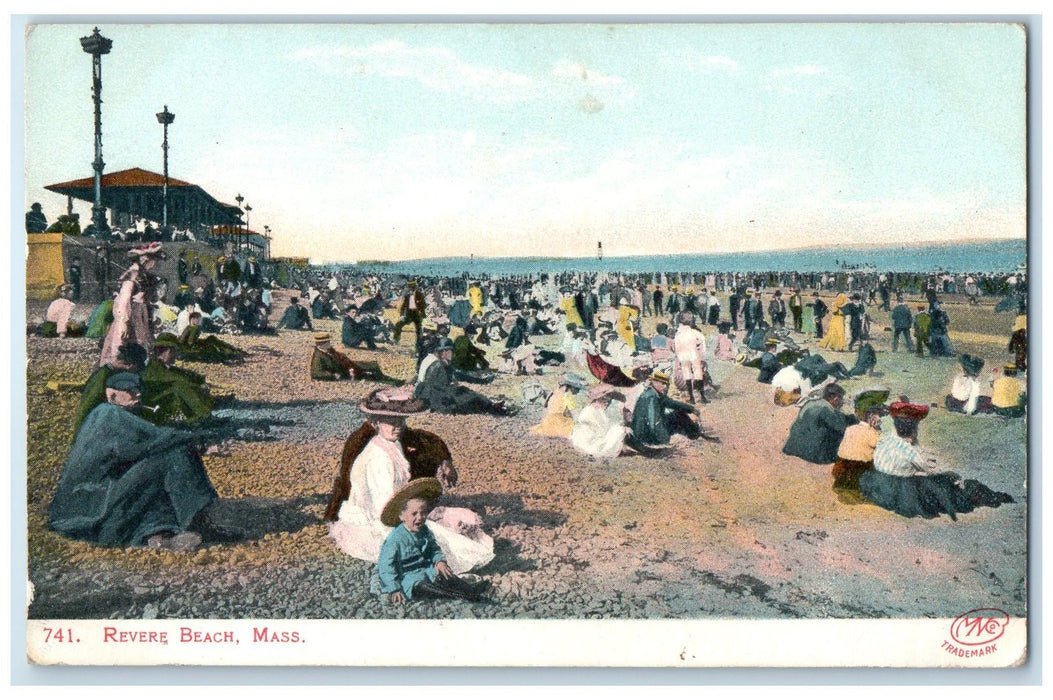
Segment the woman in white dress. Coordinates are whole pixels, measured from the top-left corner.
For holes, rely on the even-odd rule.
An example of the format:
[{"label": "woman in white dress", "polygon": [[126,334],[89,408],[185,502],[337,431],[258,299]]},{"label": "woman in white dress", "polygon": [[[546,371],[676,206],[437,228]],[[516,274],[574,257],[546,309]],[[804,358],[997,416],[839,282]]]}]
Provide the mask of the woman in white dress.
[{"label": "woman in white dress", "polygon": [[[381,522],[381,512],[391,496],[413,478],[430,475],[416,472],[409,459],[432,449],[421,435],[445,447],[437,436],[414,430],[412,446],[403,444],[407,416],[425,412],[425,404],[412,398],[412,393],[404,387],[374,391],[360,406],[369,423],[352,435],[345,447],[345,457],[360,444],[359,436],[369,439],[352,460],[349,476],[350,492],[339,507],[335,521],[330,523],[329,533],[341,550],[353,557],[376,563],[384,540],[392,529]],[[439,506],[432,511],[426,524],[444,553],[452,570],[459,574],[489,563],[494,558],[493,539],[483,531],[481,518],[470,509]],[[456,484],[456,475],[447,457],[439,466],[435,475],[446,487]],[[339,482],[329,511],[336,510],[340,489]]]},{"label": "woman in white dress", "polygon": [[614,386],[599,384],[592,387],[588,392],[590,403],[579,412],[570,435],[570,441],[575,448],[596,459],[609,460],[619,455],[622,449],[627,430],[622,416],[626,398]]}]

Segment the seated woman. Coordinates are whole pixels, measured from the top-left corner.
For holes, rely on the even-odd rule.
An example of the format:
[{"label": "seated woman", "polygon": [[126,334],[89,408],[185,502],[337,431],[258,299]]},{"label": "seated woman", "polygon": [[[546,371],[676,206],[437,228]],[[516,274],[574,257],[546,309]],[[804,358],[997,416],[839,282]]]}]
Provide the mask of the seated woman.
[{"label": "seated woman", "polygon": [[832,467],[833,489],[842,502],[857,503],[861,501],[859,482],[860,475],[873,467],[873,453],[881,437],[880,427],[882,416],[888,411],[883,404],[870,404],[863,413],[863,420],[859,423],[847,427],[837,453],[837,459]]},{"label": "seated woman", "polygon": [[576,417],[584,406],[583,393],[586,387],[584,378],[572,373],[568,373],[561,377],[559,385],[549,398],[546,405],[546,413],[540,424],[530,428],[533,434],[549,437],[569,438],[573,429]]},{"label": "seated woman", "polygon": [[625,397],[616,387],[604,384],[597,384],[588,391],[589,404],[582,408],[574,422],[570,437],[571,444],[577,449],[594,459],[609,460],[617,456],[621,452],[628,429],[623,422],[622,412]]},{"label": "seated woman", "polygon": [[727,361],[734,361],[737,355],[732,338],[729,333],[731,327],[731,323],[727,321],[717,323],[718,333],[714,342],[714,355],[718,360]]},{"label": "seated woman", "polygon": [[962,371],[953,381],[951,393],[945,397],[945,407],[950,411],[972,415],[976,413],[989,413],[993,411],[993,407],[990,396],[980,395],[981,389],[979,376],[985,364],[983,359],[966,354],[962,354],[959,358]]},{"label": "seated woman", "polygon": [[858,479],[861,495],[876,505],[906,517],[934,518],[946,512],[955,521],[958,513],[966,513],[982,506],[994,507],[1014,501],[1011,495],[994,491],[977,481],[968,479],[963,481],[956,473],[937,471],[936,458],[918,448],[918,424],[928,413],[928,406],[895,401],[890,407],[896,434],[886,435],[880,439],[874,450],[873,460],[874,468],[862,472]]},{"label": "seated woman", "polygon": [[[325,516],[330,523],[328,532],[341,550],[353,557],[376,563],[383,543],[392,528],[381,522],[382,510],[394,493],[416,478],[435,477],[448,488],[457,484],[457,474],[452,465],[452,458],[446,444],[435,434],[407,428],[406,418],[427,411],[425,403],[414,398],[407,388],[378,390],[370,393],[360,406],[368,421],[352,434],[345,443],[340,468]],[[482,520],[477,514],[465,508],[440,507],[429,513],[427,526],[434,536],[454,573],[463,573],[486,564],[494,558],[493,539],[482,530]]]}]

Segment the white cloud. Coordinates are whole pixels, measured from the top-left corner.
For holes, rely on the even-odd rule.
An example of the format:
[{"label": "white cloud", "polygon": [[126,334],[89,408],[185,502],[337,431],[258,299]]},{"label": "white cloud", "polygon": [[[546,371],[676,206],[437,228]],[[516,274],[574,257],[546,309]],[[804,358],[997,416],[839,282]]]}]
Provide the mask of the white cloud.
[{"label": "white cloud", "polygon": [[446,47],[429,46],[415,47],[400,41],[386,40],[365,47],[328,45],[303,49],[291,55],[294,60],[311,62],[316,68],[334,73],[345,73],[411,80],[433,90],[471,95],[501,103],[531,101],[556,97],[566,98],[568,89],[575,100],[581,100],[576,91],[585,86],[594,92],[602,89],[603,95],[595,98],[603,104],[633,96],[626,80],[572,61],[559,60],[547,75],[533,75],[465,61]]}]

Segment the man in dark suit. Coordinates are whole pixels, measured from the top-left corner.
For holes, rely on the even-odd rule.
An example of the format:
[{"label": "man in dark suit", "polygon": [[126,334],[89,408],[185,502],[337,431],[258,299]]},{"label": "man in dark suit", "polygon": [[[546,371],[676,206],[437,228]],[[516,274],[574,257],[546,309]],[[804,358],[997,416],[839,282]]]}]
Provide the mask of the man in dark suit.
[{"label": "man in dark suit", "polygon": [[415,281],[410,280],[400,306],[400,320],[395,324],[393,336],[395,344],[400,341],[402,330],[407,323],[413,323],[418,341],[422,338],[422,322],[424,317],[425,305],[424,294],[418,289]]}]

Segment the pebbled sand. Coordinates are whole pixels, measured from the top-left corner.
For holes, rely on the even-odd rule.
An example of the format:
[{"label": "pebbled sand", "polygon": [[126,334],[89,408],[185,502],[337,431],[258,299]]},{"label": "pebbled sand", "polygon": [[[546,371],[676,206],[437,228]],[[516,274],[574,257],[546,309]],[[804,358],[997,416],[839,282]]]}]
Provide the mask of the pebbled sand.
[{"label": "pebbled sand", "polygon": [[[35,595],[28,614],[34,618],[235,617],[239,618],[526,617],[536,618],[745,617],[781,618],[954,616],[977,607],[999,607],[1016,616],[1027,613],[1026,421],[950,414],[936,407],[922,425],[921,441],[939,450],[949,469],[1011,494],[1017,503],[931,521],[906,519],[870,505],[845,505],[831,492],[829,469],[784,456],[780,449],[797,409],[773,406],[769,387],[755,382],[756,370],[728,365],[713,366],[721,389],[702,413],[723,438],[722,444],[695,443],[664,460],[624,457],[605,463],[586,460],[563,441],[531,435],[541,410],[528,408],[514,417],[424,415],[410,422],[446,438],[460,473],[460,485],[446,495],[450,503],[477,509],[496,542],[496,560],[481,573],[492,581],[494,604],[418,603],[398,609],[381,603],[368,592],[369,566],[340,554],[320,521],[344,439],[360,420],[355,404],[373,387],[369,384],[312,382],[307,373],[312,333],[282,331],[278,337],[224,336],[253,354],[247,363],[231,366],[188,364],[215,384],[237,387],[228,423],[202,437],[207,468],[220,495],[224,517],[247,531],[247,541],[186,554],[100,549],[64,539],[47,530],[44,517],[69,445],[77,393],[46,391],[48,379],[84,381],[97,354],[94,341],[27,339],[29,572]],[[843,382],[850,394],[878,382],[913,400],[941,404],[958,362],[888,353],[887,320],[873,325],[879,376]],[[988,370],[1011,360],[1005,350],[1013,315],[951,303],[952,333],[956,349],[986,356]],[[388,374],[409,379],[414,370],[411,330],[397,349],[348,352],[354,358],[377,359]],[[519,399],[520,378],[503,377],[480,391]],[[539,379],[551,389],[560,370],[548,367]],[[851,367],[855,355],[823,353]],[[315,324],[339,337],[338,323],[321,321]]]}]

